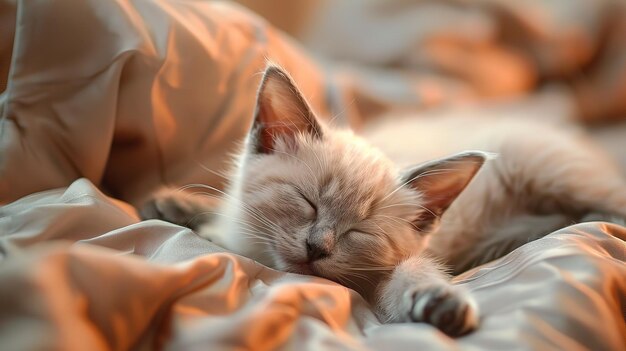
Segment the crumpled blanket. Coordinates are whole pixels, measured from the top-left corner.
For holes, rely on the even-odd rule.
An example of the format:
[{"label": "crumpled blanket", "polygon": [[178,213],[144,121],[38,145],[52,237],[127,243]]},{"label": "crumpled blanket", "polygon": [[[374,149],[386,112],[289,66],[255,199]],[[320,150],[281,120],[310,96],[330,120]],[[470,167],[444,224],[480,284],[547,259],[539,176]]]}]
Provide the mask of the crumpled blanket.
[{"label": "crumpled blanket", "polygon": [[31,195],[0,209],[0,309],[0,338],[3,350],[149,350],[228,350],[232,349],[279,350],[399,350],[416,349],[439,350],[475,349],[486,350],[623,350],[626,346],[626,243],[626,228],[604,223],[587,223],[566,228],[522,247],[505,257],[457,277],[455,283],[464,285],[474,294],[482,314],[480,329],[460,339],[451,339],[427,324],[380,324],[364,300],[353,291],[324,279],[274,271],[246,258],[227,253],[185,228],[156,220],[139,222],[134,209],[127,204],[105,196],[86,179],[79,179],[69,187]]},{"label": "crumpled blanket", "polygon": [[322,70],[286,37],[253,14],[231,3],[201,1],[141,0],[132,2],[91,0],[85,1],[1,0],[2,17],[15,26],[2,26],[0,38],[14,38],[12,50],[0,51],[1,63],[12,63],[5,90],[0,97],[0,203],[6,203],[34,192],[68,185],[78,177],[85,177],[117,197],[137,203],[154,188],[172,182],[222,184],[223,178],[202,169],[204,165],[219,172],[249,127],[260,75],[268,59],[281,64],[293,74],[317,111],[328,115]]},{"label": "crumpled blanket", "polygon": [[[303,14],[298,26],[293,25],[287,28],[315,52],[351,63],[358,62],[368,66],[393,68],[405,73],[422,76],[422,103],[445,104],[461,99],[499,99],[532,93],[548,85],[557,86],[575,101],[576,117],[586,122],[605,122],[626,119],[626,3],[622,0],[529,0],[521,1],[499,0],[474,0],[406,1],[346,0],[319,2],[308,10],[310,15]],[[259,10],[280,25],[297,15],[283,13],[280,6],[273,7],[252,1],[241,1]]]}]

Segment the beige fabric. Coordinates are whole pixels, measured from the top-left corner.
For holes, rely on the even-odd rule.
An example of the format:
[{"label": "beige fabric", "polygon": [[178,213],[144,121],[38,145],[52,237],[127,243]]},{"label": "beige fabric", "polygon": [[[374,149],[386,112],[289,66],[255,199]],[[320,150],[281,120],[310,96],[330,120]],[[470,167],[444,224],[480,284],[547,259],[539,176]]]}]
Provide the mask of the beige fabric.
[{"label": "beige fabric", "polygon": [[472,291],[482,312],[480,330],[454,341],[426,324],[380,325],[362,298],[348,289],[323,279],[274,271],[245,258],[223,253],[209,242],[201,239],[187,229],[159,221],[138,222],[133,209],[126,204],[106,197],[84,178],[67,188],[32,195],[0,209],[0,249],[4,256],[0,264],[0,334],[3,350],[105,350],[144,349],[185,350],[276,349],[293,350],[405,350],[410,349],[443,350],[468,349],[479,350],[623,350],[626,346],[626,326],[623,313],[626,307],[626,228],[600,223],[573,226],[526,245],[500,260],[468,273],[456,280]]},{"label": "beige fabric", "polygon": [[[278,62],[291,72],[315,108],[322,114],[328,114],[322,72],[294,45],[259,18],[236,6],[219,2],[195,1],[142,0],[133,2],[92,0],[79,2],[68,0],[55,1],[33,0],[22,1],[2,0],[3,18],[18,8],[11,69],[5,91],[0,100],[1,121],[0,130],[0,204],[37,191],[67,185],[77,177],[86,177],[121,198],[139,201],[142,194],[160,184],[200,182],[219,184],[222,180],[213,174],[202,170],[201,164],[222,167],[237,140],[247,131],[252,114],[258,81],[267,58]],[[2,38],[10,38],[14,28],[2,26]],[[12,53],[4,48],[4,41],[0,53],[5,63]]]},{"label": "beige fabric", "polygon": [[[576,102],[578,117],[587,122],[604,122],[626,119],[626,6],[624,0],[529,0],[521,1],[499,0],[441,0],[435,1],[413,0],[344,0],[340,1],[322,1],[294,33],[306,45],[316,52],[351,62],[358,62],[379,67],[392,67],[407,72],[424,75],[424,80],[430,80],[430,91],[440,91],[445,103],[455,102],[456,97],[449,98],[455,87],[462,87],[481,99],[507,98],[530,93],[548,84],[563,84],[572,89],[569,93]],[[261,11],[266,10],[269,6],[257,6]],[[268,11],[281,13],[280,7]],[[280,5],[281,0],[267,0]]]}]

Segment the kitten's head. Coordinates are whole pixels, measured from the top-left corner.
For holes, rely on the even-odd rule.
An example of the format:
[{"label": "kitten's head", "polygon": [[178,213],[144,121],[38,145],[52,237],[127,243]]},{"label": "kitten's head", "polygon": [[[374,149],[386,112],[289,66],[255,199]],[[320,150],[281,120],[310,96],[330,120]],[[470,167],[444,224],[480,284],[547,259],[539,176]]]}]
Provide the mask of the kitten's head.
[{"label": "kitten's head", "polygon": [[277,268],[292,272],[312,274],[331,279],[352,287],[370,281],[375,274],[391,270],[399,261],[423,247],[426,233],[431,231],[440,216],[469,182],[484,162],[484,153],[466,153],[420,165],[405,172],[398,173],[393,165],[384,155],[350,132],[330,129],[321,124],[288,75],[279,68],[271,66],[266,71],[259,90],[254,123],[248,136],[240,170],[239,202],[242,206],[240,230],[255,240],[264,243]]}]

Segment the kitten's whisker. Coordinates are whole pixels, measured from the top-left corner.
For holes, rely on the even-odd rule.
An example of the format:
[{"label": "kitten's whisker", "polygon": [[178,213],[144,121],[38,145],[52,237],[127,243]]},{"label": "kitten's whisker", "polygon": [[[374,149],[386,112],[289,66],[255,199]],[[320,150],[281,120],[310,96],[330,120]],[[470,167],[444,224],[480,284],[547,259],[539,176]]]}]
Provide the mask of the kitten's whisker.
[{"label": "kitten's whisker", "polygon": [[[363,280],[373,286],[377,284],[371,280],[373,279],[361,274],[353,274],[349,276],[349,275],[344,272],[342,272],[337,275],[337,281],[342,284],[352,288],[355,289],[362,285],[358,284],[353,280],[354,278]],[[351,285],[347,285],[343,282],[346,281]]]},{"label": "kitten's whisker", "polygon": [[[270,150],[276,153],[278,153],[286,155],[295,159],[301,162],[309,169],[311,177],[312,176],[313,177],[315,173],[310,166],[310,165],[303,160],[293,155],[286,152],[271,148]],[[285,123],[282,123],[283,126],[285,126],[290,129],[291,132],[294,133],[296,132],[290,126]],[[319,167],[323,169],[322,165],[318,157],[318,161]],[[276,136],[272,136],[275,143],[277,139]]]},{"label": "kitten's whisker", "polygon": [[196,160],[196,164],[205,171],[206,171],[215,175],[223,179],[228,180],[230,177],[230,175],[224,172],[227,172],[225,171],[215,171],[209,168],[200,162]]},{"label": "kitten's whisker", "polygon": [[[272,227],[276,224],[274,224],[267,219],[267,218],[263,216],[263,217],[259,216],[253,212],[252,212],[250,208],[246,207],[244,203],[240,201],[240,203],[242,206],[241,208],[246,211],[252,216],[256,219],[268,229],[271,230],[275,230],[277,229]],[[219,197],[213,194],[206,192],[195,192],[191,194],[202,196],[212,197],[216,197],[219,198]]]},{"label": "kitten's whisker", "polygon": [[334,122],[339,118],[341,114],[344,114],[348,107],[350,107],[355,103],[356,99],[354,97],[350,102],[350,103],[344,105],[342,109],[337,113],[328,121],[328,125],[330,126],[334,126]]},{"label": "kitten's whisker", "polygon": [[[391,219],[395,219],[397,221],[402,221],[409,224],[415,228],[420,229],[415,226],[415,223],[411,221],[401,217],[396,216],[392,216],[381,214],[376,214],[378,215],[373,215],[373,217],[382,217]],[[440,217],[437,215],[432,211],[424,206],[419,205],[420,208],[428,212],[434,217]]]},{"label": "kitten's whisker", "polygon": [[[192,184],[186,187],[187,189],[193,187],[201,187],[209,189],[215,191],[224,196],[232,200],[234,200],[245,210],[259,221],[269,225],[269,229],[275,230],[281,228],[266,217],[260,212],[252,208],[239,199],[235,198],[235,197],[220,190],[211,186],[202,184]],[[209,195],[213,196],[215,195],[209,193],[205,193],[205,195]]]},{"label": "kitten's whisker", "polygon": [[[237,201],[242,207],[242,208],[246,210],[258,220],[261,222],[265,222],[273,227],[271,229],[275,230],[275,228],[281,228],[272,222],[265,216],[259,216],[260,213],[255,211],[242,201],[214,187],[208,185],[202,184],[188,184],[190,185],[183,186],[179,188],[179,192],[185,190],[195,187],[206,188],[215,191],[229,199]],[[209,193],[204,193],[204,195],[211,196],[218,198],[221,198]]]},{"label": "kitten's whisker", "polygon": [[388,205],[378,208],[380,210],[395,207],[424,207],[414,203],[397,203],[395,204]]},{"label": "kitten's whisker", "polygon": [[364,271],[391,271],[395,269],[395,266],[385,267],[379,267],[374,266],[370,267],[352,267],[348,268],[349,270]]},{"label": "kitten's whisker", "polygon": [[259,228],[251,223],[248,222],[242,219],[237,218],[219,212],[209,211],[204,211],[193,216],[188,222],[188,223],[193,221],[196,217],[201,216],[206,214],[215,215],[227,218],[237,223],[244,225],[249,228],[252,229],[258,230]]},{"label": "kitten's whisker", "polygon": [[291,250],[294,248],[276,240],[273,238],[261,236],[256,232],[252,232],[244,230],[240,230],[242,231],[238,231],[238,233],[245,236],[249,238],[257,239],[259,244],[260,243],[281,248],[287,250]]},{"label": "kitten's whisker", "polygon": [[380,234],[376,233],[378,237],[379,236],[381,235],[379,234],[385,235],[383,236],[388,237],[388,234],[386,230],[381,227],[378,223],[375,223],[376,227],[380,230]]},{"label": "kitten's whisker", "polygon": [[377,215],[373,215],[373,217],[381,217],[398,222],[402,222],[406,223],[413,224],[412,222],[408,220],[397,216],[393,216],[381,214],[375,214]]},{"label": "kitten's whisker", "polygon": [[319,156],[315,151],[313,154],[313,155],[317,161],[318,166],[320,170],[320,172],[325,172],[326,168],[326,163],[323,163]]},{"label": "kitten's whisker", "polygon": [[[354,281],[347,277],[345,273],[341,272],[337,272],[337,277],[336,275],[337,282],[341,283],[342,285],[350,287],[351,285],[353,288],[359,286]],[[350,285],[346,284],[345,283],[346,280],[349,284]]]},{"label": "kitten's whisker", "polygon": [[426,171],[406,181],[401,184],[390,193],[386,196],[379,202],[381,202],[387,199],[401,189],[410,183],[416,180],[426,176],[440,174],[445,173],[449,171],[454,171],[454,169],[438,169],[436,170]]},{"label": "kitten's whisker", "polygon": [[270,149],[273,151],[277,153],[283,154],[288,156],[304,164],[308,169],[310,173],[311,178],[314,179],[315,179],[314,174],[315,176],[315,173],[308,163],[294,155],[290,154],[289,153],[274,149]]},{"label": "kitten's whisker", "polygon": [[[256,239],[260,239],[265,244],[270,243],[274,243],[279,244],[281,243],[275,241],[273,238],[264,236],[262,231],[259,230],[259,228],[252,224],[240,219],[233,218],[232,216],[228,216],[224,214],[216,212],[211,212],[207,211],[202,213],[205,213],[223,216],[243,225],[247,227],[239,227],[238,232],[249,237],[252,237]],[[288,249],[291,248],[286,245],[282,245],[283,248]],[[197,216],[202,214],[198,214]]]},{"label": "kitten's whisker", "polygon": [[361,273],[351,272],[351,276],[355,277],[359,279],[363,280],[372,285],[376,285],[372,278],[367,276],[367,275]]},{"label": "kitten's whisker", "polygon": [[247,239],[245,240],[254,240],[255,243],[260,244],[271,247],[271,246],[275,243],[270,240],[269,239],[260,237],[254,234],[242,232],[238,233]]}]

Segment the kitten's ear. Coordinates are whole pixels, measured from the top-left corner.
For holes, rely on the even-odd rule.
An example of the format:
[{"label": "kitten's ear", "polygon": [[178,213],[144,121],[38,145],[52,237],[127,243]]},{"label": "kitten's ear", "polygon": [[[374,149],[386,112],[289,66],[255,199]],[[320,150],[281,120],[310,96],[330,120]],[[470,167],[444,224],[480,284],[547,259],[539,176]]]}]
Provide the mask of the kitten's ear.
[{"label": "kitten's ear", "polygon": [[404,184],[416,190],[422,195],[421,204],[424,208],[419,217],[414,223],[422,232],[431,232],[438,223],[440,217],[466,187],[487,159],[491,157],[489,154],[478,151],[468,151],[445,158],[432,161],[419,165],[409,170],[404,176]]},{"label": "kitten's ear", "polygon": [[277,66],[269,65],[265,72],[258,92],[257,103],[253,125],[251,131],[251,146],[254,153],[269,154],[274,151],[277,140],[282,140],[292,147],[297,147],[297,135],[301,133],[317,138],[322,138],[322,130],[310,107],[287,73]]}]

